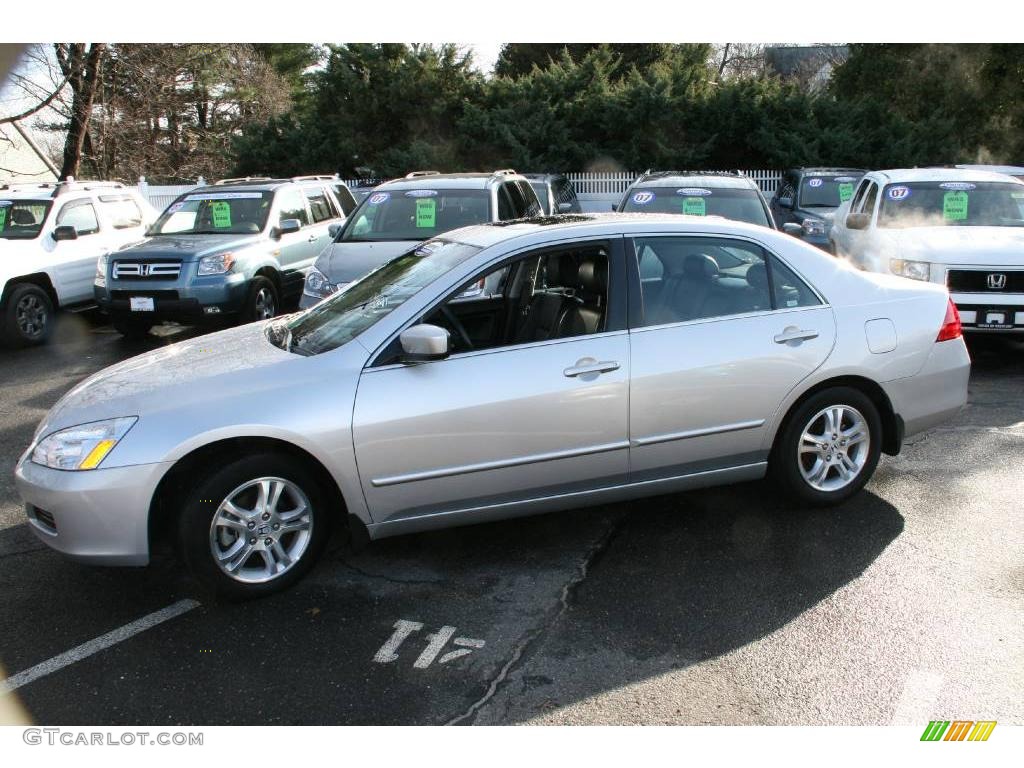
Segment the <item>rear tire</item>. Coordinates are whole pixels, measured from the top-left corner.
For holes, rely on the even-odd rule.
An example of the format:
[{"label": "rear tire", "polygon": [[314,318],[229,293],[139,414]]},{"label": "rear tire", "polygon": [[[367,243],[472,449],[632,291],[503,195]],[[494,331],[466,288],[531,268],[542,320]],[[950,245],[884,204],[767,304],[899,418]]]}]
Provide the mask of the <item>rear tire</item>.
[{"label": "rear tire", "polygon": [[206,476],[183,499],[179,523],[179,541],[183,557],[192,575],[205,587],[220,597],[231,600],[243,600],[269,595],[291,586],[309,571],[327,543],[330,525],[326,494],[313,475],[300,460],[283,453],[262,453],[236,459]]},{"label": "rear tire", "polygon": [[242,313],[243,322],[252,322],[269,319],[276,315],[280,306],[277,288],[271,280],[262,276],[255,276],[251,282]]},{"label": "rear tire", "polygon": [[154,324],[150,321],[121,318],[123,319],[113,319],[112,324],[115,330],[127,340],[132,341],[140,341],[146,338]]},{"label": "rear tire", "polygon": [[879,459],[883,435],[880,415],[872,400],[859,390],[849,387],[833,387],[814,394],[798,406],[789,417],[776,439],[770,459],[770,474],[787,494],[801,502],[815,506],[829,506],[842,503],[860,491],[872,476]]},{"label": "rear tire", "polygon": [[6,346],[13,348],[20,348],[43,344],[49,339],[54,323],[54,309],[52,300],[46,291],[39,286],[31,283],[23,283],[15,286],[11,291],[7,299],[4,315],[3,332],[3,340]]}]

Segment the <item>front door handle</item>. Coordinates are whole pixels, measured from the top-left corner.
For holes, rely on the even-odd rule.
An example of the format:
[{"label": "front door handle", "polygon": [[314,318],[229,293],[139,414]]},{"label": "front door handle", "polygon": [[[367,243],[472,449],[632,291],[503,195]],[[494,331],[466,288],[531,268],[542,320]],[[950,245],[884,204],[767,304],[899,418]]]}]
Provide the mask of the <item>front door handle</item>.
[{"label": "front door handle", "polygon": [[314,242],[318,239],[318,235],[312,234],[308,237],[308,242]]},{"label": "front door handle", "polygon": [[782,344],[807,340],[815,338],[820,334],[815,330],[807,330],[801,329],[796,326],[789,326],[783,330],[783,332],[774,336],[775,343]]},{"label": "front door handle", "polygon": [[567,377],[576,377],[591,374],[600,374],[617,370],[620,366],[618,362],[614,361],[597,361],[589,362],[585,360],[579,360],[576,365],[564,369],[563,374]]}]

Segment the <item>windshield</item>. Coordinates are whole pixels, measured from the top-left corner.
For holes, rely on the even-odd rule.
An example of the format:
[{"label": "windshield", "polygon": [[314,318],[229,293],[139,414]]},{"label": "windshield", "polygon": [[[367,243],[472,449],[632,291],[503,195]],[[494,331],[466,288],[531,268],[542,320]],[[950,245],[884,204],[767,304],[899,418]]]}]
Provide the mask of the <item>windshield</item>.
[{"label": "windshield", "polygon": [[149,231],[148,235],[191,234],[256,234],[262,231],[267,219],[272,200],[272,191],[250,191],[218,192],[188,193],[180,197],[166,209]]},{"label": "windshield", "polygon": [[714,215],[763,226],[770,226],[758,192],[752,189],[711,187],[644,187],[632,190],[620,210],[627,212],[671,213],[703,216]]},{"label": "windshield", "polygon": [[855,186],[861,175],[819,176],[805,177],[801,183],[799,195],[798,206],[805,208],[815,207],[836,208],[842,203],[852,198]]},{"label": "windshield", "polygon": [[407,190],[376,191],[370,194],[352,215],[339,237],[339,242],[352,241],[393,241],[400,240],[423,241],[457,228],[490,221],[490,194],[488,190],[433,189],[419,188]]},{"label": "windshield", "polygon": [[998,182],[940,182],[936,181],[888,185],[884,188],[878,218],[878,228],[902,228],[948,226],[1024,226],[1024,185]]},{"label": "windshield", "polygon": [[0,237],[11,239],[32,239],[38,236],[52,204],[50,200],[0,200]]},{"label": "windshield", "polygon": [[389,314],[427,285],[479,251],[479,247],[443,240],[431,240],[381,266],[314,307],[268,332],[268,339],[281,338],[279,345],[299,354],[313,355],[332,350],[346,343]]}]

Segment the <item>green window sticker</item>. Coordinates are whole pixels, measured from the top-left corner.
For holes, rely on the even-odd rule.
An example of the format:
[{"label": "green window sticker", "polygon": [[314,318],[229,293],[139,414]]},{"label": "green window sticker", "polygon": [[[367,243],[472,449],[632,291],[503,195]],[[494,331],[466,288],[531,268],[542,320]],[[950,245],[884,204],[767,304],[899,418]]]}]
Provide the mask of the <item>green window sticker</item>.
[{"label": "green window sticker", "polygon": [[854,183],[840,183],[838,186],[839,202],[846,202],[852,198],[854,190]]},{"label": "green window sticker", "polygon": [[213,221],[214,228],[228,228],[232,226],[231,219],[231,213],[230,204],[225,201],[215,201],[210,204]]},{"label": "green window sticker", "polygon": [[416,200],[416,228],[436,228],[436,201],[431,198],[421,198]]},{"label": "green window sticker", "polygon": [[702,197],[684,197],[682,203],[682,213],[686,215],[706,216],[706,200]]},{"label": "green window sticker", "polygon": [[945,220],[952,221],[961,221],[967,219],[968,209],[968,193],[963,191],[949,191],[944,194],[943,199],[943,216]]},{"label": "green window sticker", "polygon": [[4,230],[6,223],[7,211],[7,207],[0,207],[0,231]]}]

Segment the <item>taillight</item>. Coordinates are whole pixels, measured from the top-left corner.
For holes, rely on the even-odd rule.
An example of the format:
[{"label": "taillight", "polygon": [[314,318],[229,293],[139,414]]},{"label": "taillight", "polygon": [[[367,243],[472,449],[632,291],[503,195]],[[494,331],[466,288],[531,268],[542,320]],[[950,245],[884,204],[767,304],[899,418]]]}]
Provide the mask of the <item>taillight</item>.
[{"label": "taillight", "polygon": [[946,341],[962,337],[962,328],[959,313],[951,297],[948,302],[943,324],[936,339],[936,342]]}]

